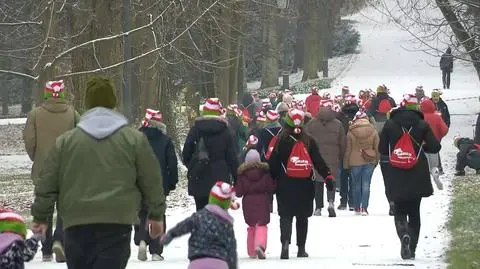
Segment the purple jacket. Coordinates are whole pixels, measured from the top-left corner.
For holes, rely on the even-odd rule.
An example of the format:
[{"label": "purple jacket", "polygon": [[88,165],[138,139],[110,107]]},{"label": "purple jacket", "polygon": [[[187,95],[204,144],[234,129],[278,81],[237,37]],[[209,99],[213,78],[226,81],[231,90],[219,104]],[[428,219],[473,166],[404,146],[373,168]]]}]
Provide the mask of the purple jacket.
[{"label": "purple jacket", "polygon": [[239,198],[243,196],[242,203],[244,218],[246,223],[250,226],[261,225],[267,225],[270,221],[270,196],[275,190],[275,182],[269,172],[269,167],[267,163],[259,162],[254,162],[252,163],[245,163],[240,166],[238,170],[237,184],[236,187],[236,194]]}]

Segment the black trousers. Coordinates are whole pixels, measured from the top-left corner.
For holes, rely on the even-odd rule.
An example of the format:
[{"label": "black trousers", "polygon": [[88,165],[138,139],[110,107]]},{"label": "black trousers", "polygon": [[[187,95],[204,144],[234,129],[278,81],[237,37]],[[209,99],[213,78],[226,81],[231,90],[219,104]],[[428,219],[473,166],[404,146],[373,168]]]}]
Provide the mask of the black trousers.
[{"label": "black trousers", "polygon": [[335,188],[334,186],[334,190],[330,191],[326,190],[324,182],[317,182],[316,180],[315,185],[315,204],[316,208],[314,209],[320,209],[324,207],[324,189],[327,193],[327,202],[334,202],[335,198]]},{"label": "black trousers", "polygon": [[194,199],[196,207],[196,211],[198,211],[204,208],[208,203],[209,197],[207,196],[194,196]]},{"label": "black trousers", "polygon": [[[296,230],[297,246],[301,247],[305,247],[308,230],[308,217],[300,217],[296,217]],[[280,239],[282,243],[286,242],[291,243],[292,228],[293,220],[293,216],[280,216],[280,223],[281,237]]]},{"label": "black trousers", "polygon": [[90,224],[71,227],[65,230],[65,251],[68,269],[102,269],[106,268],[113,269],[125,269],[130,255],[131,225],[111,224]]},{"label": "black trousers", "polygon": [[385,192],[386,197],[389,203],[390,201],[391,203],[390,194],[389,196],[390,191],[389,193],[388,173],[390,168],[390,164],[388,162],[382,161],[380,163],[381,173],[382,171],[382,176],[384,180]]},{"label": "black trousers", "polygon": [[[144,241],[148,244],[150,254],[156,254],[161,255],[163,252],[163,245],[160,244],[160,238],[152,239],[149,234],[148,228],[147,226],[148,212],[144,210],[140,210],[138,214],[139,219],[141,224],[134,226],[134,242],[138,247],[140,241]],[[164,214],[164,218],[163,225],[164,231],[166,231],[166,218]]]},{"label": "black trousers", "polygon": [[407,234],[411,237],[410,248],[412,252],[415,252],[418,243],[421,225],[420,209],[421,199],[423,198],[417,198],[417,199],[406,201],[395,201],[395,215],[394,217],[397,234],[400,239]]},{"label": "black trousers", "polygon": [[52,255],[52,252],[53,242],[56,241],[60,242],[63,246],[64,237],[63,230],[63,223],[62,219],[58,213],[57,211],[57,216],[55,226],[55,231],[53,231],[53,218],[52,216],[49,220],[47,231],[45,237],[45,238],[42,242],[42,254],[45,255]]},{"label": "black trousers", "polygon": [[450,72],[443,70],[442,71],[442,76],[443,88],[445,89],[449,89],[450,87],[450,80],[451,72]]}]

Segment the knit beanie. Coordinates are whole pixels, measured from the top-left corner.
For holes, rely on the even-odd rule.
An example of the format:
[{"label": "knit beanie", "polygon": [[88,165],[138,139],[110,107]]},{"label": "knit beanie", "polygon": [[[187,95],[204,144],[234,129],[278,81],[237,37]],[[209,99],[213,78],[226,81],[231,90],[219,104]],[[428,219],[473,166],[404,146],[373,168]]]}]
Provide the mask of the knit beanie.
[{"label": "knit beanie", "polygon": [[405,94],[403,100],[400,105],[400,106],[412,110],[419,110],[419,106],[417,97],[413,94]]},{"label": "knit beanie", "polygon": [[348,95],[344,96],[344,104],[346,105],[355,104],[357,103],[356,96],[352,94],[346,94]]},{"label": "knit beanie", "polygon": [[249,163],[260,162],[260,155],[258,151],[254,149],[250,149],[247,153],[245,157],[245,163]]},{"label": "knit beanie", "polygon": [[143,122],[142,120],[142,126],[146,127],[148,126],[155,127],[159,125],[161,123],[162,119],[162,115],[160,112],[160,111],[148,108],[147,107],[146,112]]},{"label": "knit beanie", "polygon": [[378,86],[376,91],[378,92],[376,93],[387,93],[387,87],[383,84],[379,86]]},{"label": "knit beanie", "polygon": [[268,112],[267,110],[266,116],[268,121],[270,122],[274,122],[278,120],[279,120],[280,116],[279,113],[278,113],[274,110],[269,110]]},{"label": "knit beanie", "polygon": [[218,98],[208,98],[203,106],[202,115],[205,116],[220,116],[222,113],[222,106]]},{"label": "knit beanie", "polygon": [[64,83],[63,79],[58,81],[48,81],[46,84],[44,91],[44,99],[51,99],[49,98],[58,99],[63,99],[65,98],[64,89]]},{"label": "knit beanie", "polygon": [[23,238],[25,238],[27,233],[25,222],[23,218],[23,217],[12,211],[7,209],[0,209],[0,234],[3,233],[8,233],[6,232],[13,233],[19,235]]},{"label": "knit beanie", "polygon": [[226,210],[230,207],[232,200],[234,196],[234,187],[229,184],[221,181],[217,181],[215,185],[212,188],[209,195],[209,204],[214,204]]},{"label": "knit beanie", "polygon": [[256,147],[256,146],[258,143],[258,138],[254,135],[250,135],[246,143],[245,147],[247,148]]},{"label": "knit beanie", "polygon": [[328,107],[332,108],[334,105],[334,101],[330,99],[326,100],[322,100],[320,103],[320,107]]},{"label": "knit beanie", "polygon": [[305,114],[302,110],[294,109],[290,109],[287,114],[285,118],[285,124],[286,124],[291,127],[294,128],[294,133],[297,134],[301,133],[301,129],[303,126]]},{"label": "knit beanie", "polygon": [[318,95],[319,91],[318,87],[312,87],[311,90],[311,94],[316,95]]},{"label": "knit beanie", "polygon": [[236,110],[238,109],[238,105],[234,104],[231,104],[227,106],[227,115],[233,116],[237,116]]},{"label": "knit beanie", "polygon": [[266,114],[262,111],[261,111],[258,115],[256,119],[256,121],[257,125],[261,126],[266,124],[268,122]]},{"label": "knit beanie", "polygon": [[85,93],[85,106],[87,110],[97,107],[104,107],[110,109],[116,108],[117,100],[113,84],[109,79],[101,77],[94,77],[87,82],[87,87]]},{"label": "knit beanie", "polygon": [[271,103],[270,99],[267,98],[260,101],[262,101],[262,110],[266,110],[271,108],[272,107],[272,103]]},{"label": "knit beanie", "polygon": [[342,95],[345,95],[350,93],[349,87],[347,86],[343,86],[342,89]]},{"label": "knit beanie", "polygon": [[324,100],[330,100],[331,98],[331,94],[329,92],[325,92],[323,93],[321,98]]}]

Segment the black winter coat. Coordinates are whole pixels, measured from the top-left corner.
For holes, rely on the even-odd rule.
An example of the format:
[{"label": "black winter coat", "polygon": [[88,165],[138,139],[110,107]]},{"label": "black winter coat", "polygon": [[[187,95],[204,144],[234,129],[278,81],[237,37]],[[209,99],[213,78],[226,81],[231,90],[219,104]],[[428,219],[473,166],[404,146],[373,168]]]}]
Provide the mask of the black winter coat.
[{"label": "black winter coat", "polygon": [[477,144],[472,139],[468,138],[460,138],[457,144],[459,151],[457,154],[456,167],[456,171],[464,171],[465,167],[467,166],[475,170],[480,169],[478,166],[479,161],[478,159],[479,155],[478,153]]},{"label": "black winter coat", "polygon": [[256,135],[258,139],[257,147],[256,148],[259,153],[260,153],[261,159],[262,162],[266,162],[266,158],[265,155],[268,149],[268,146],[271,140],[274,136],[278,134],[281,129],[281,127],[279,123],[278,124],[267,126],[263,128],[257,130]]},{"label": "black winter coat", "polygon": [[372,99],[370,108],[368,109],[369,114],[373,116],[377,122],[385,122],[387,119],[386,115],[387,114],[378,112],[379,106],[381,101],[387,99],[388,99],[392,108],[396,107],[397,106],[393,98],[392,98],[386,93],[378,93],[377,96]]},{"label": "black winter coat", "polygon": [[444,121],[449,128],[450,126],[450,115],[448,107],[446,103],[440,98],[438,102],[436,103],[434,103],[437,111],[441,112],[441,116]]},{"label": "black winter coat", "polygon": [[[228,128],[227,120],[218,117],[205,117],[199,117],[189,132],[185,142],[182,154],[183,163],[188,167],[188,193],[192,196],[206,197],[215,183],[220,180],[225,182],[232,183],[230,178],[236,179],[236,174],[238,166],[238,160],[236,154],[236,145]],[[209,156],[209,163],[202,175],[192,175],[193,168],[192,158],[196,148],[196,144],[200,137],[203,137]]]},{"label": "black winter coat", "polygon": [[[390,119],[385,124],[380,136],[379,152],[383,156],[389,156],[391,148],[393,148],[403,133],[402,126],[407,130],[412,127],[410,134],[417,143],[424,143],[423,150],[419,157],[418,163],[411,169],[407,170],[396,168],[389,165],[385,168],[389,170],[384,179],[389,190],[385,190],[390,194],[388,195],[392,201],[402,201],[416,199],[420,197],[427,197],[433,194],[433,189],[430,178],[430,174],[427,159],[424,153],[438,153],[441,148],[440,142],[436,139],[429,125],[423,119],[423,115],[420,111],[409,110],[404,108],[400,108],[391,112]],[[420,147],[414,142],[412,142],[417,153]]]},{"label": "black winter coat", "polygon": [[172,140],[165,132],[154,127],[141,127],[139,130],[146,135],[151,146],[159,162],[161,168],[163,180],[163,184],[164,192],[165,196],[169,195],[170,191],[175,190],[176,186],[178,182],[178,163],[177,158]]},{"label": "black winter coat", "polygon": [[[290,178],[286,176],[284,168],[282,166],[286,167],[288,159],[295,142],[290,136],[285,135],[281,135],[268,163],[270,167],[270,172],[272,176],[277,182],[276,196],[278,205],[278,212],[280,216],[287,216],[310,217],[313,213],[313,202],[315,194],[315,187],[313,179],[313,172],[310,177],[302,179],[296,178]],[[308,151],[313,163],[313,167],[317,170],[322,177],[325,178],[330,175],[330,171],[322,157],[315,141],[308,134],[303,134],[304,139],[308,148]],[[292,135],[297,139],[299,139],[299,135]]]},{"label": "black winter coat", "polygon": [[337,115],[337,117],[336,117],[342,124],[344,126],[345,134],[347,134],[349,129],[350,123],[350,121],[352,121],[359,109],[358,105],[354,104],[347,104],[349,105],[345,105]]},{"label": "black winter coat", "polygon": [[443,71],[448,72],[452,72],[453,70],[453,57],[451,53],[445,53],[441,56],[440,63],[440,69]]}]

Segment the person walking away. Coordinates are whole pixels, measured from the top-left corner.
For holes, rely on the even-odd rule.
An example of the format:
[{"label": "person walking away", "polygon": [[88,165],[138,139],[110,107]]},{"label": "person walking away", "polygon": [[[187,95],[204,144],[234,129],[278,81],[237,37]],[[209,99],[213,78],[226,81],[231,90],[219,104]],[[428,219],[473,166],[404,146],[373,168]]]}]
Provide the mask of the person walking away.
[{"label": "person walking away", "polygon": [[396,107],[395,101],[389,96],[387,87],[385,85],[381,85],[377,87],[377,96],[373,98],[369,110],[369,114],[374,117],[376,124],[376,128],[379,133],[381,133],[383,126],[387,119],[387,115],[391,110],[391,109]]},{"label": "person walking away", "polygon": [[246,157],[249,152],[254,151],[258,153],[259,153],[257,149],[259,140],[255,135],[250,135],[243,149],[243,153],[241,161],[241,163],[244,163]]},{"label": "person walking away", "polygon": [[260,154],[262,162],[267,162],[267,157],[266,155],[268,151],[268,147],[271,141],[274,137],[278,135],[282,128],[279,122],[280,116],[277,112],[273,110],[269,110],[266,115],[267,121],[264,127],[258,130],[257,131],[258,142],[257,145],[257,150]]},{"label": "person walking away", "polygon": [[425,93],[423,88],[424,87],[420,85],[415,88],[415,95],[419,104],[421,104],[421,102],[422,102],[425,97],[426,99]]},{"label": "person walking away", "polygon": [[469,167],[475,170],[478,176],[480,173],[480,145],[475,143],[472,139],[465,137],[454,137],[454,146],[460,150],[457,154],[456,165],[456,169],[455,176],[464,176],[466,175],[465,171],[465,167]]},{"label": "person walking away", "polygon": [[[421,102],[421,110],[424,115],[424,119],[429,125],[434,135],[440,143],[443,137],[445,137],[449,130],[439,113],[435,109],[435,105],[430,99],[426,99]],[[443,189],[443,185],[440,179],[439,160],[439,153],[435,154],[425,153],[428,161],[430,172],[438,189],[441,190]]]},{"label": "person walking away", "polygon": [[[178,180],[178,164],[174,146],[172,140],[167,134],[166,126],[162,121],[162,115],[159,110],[147,109],[140,131],[145,134],[158,160],[158,164],[161,168],[163,181],[163,191],[166,198],[171,191],[175,190]],[[134,238],[135,245],[139,246],[138,257],[139,261],[145,261],[148,259],[147,254],[147,246],[148,246],[152,261],[160,261],[164,260],[162,255],[163,251],[163,247],[159,244],[159,240],[151,240],[147,230],[148,214],[146,207],[143,202],[141,208],[138,214],[139,224],[134,226],[135,231]],[[166,218],[164,214],[163,218],[164,230],[166,230]]]},{"label": "person walking away", "polygon": [[24,263],[30,261],[34,258],[38,248],[38,243],[41,236],[39,233],[26,240],[27,230],[23,217],[12,211],[4,208],[0,208],[0,268],[5,269],[24,269],[25,267]]},{"label": "person walking away", "polygon": [[[341,122],[335,118],[337,113],[332,110],[333,104],[331,101],[324,101],[316,118],[311,120],[306,127],[306,131],[315,141],[318,146],[319,152],[325,161],[335,180],[338,179],[339,173],[343,160],[346,147],[346,133]],[[315,203],[316,207],[314,215],[320,216],[324,203],[324,182],[325,178],[319,177],[316,182]],[[334,206],[335,194],[335,190],[331,191],[327,190],[328,212],[330,217],[336,217],[336,214]]]},{"label": "person walking away", "polygon": [[441,56],[440,63],[440,68],[442,72],[442,75],[443,89],[450,89],[450,84],[451,74],[453,71],[453,58],[452,51],[450,47],[448,47],[445,53]]},{"label": "person walking away", "polygon": [[293,103],[294,99],[293,96],[288,93],[284,93],[282,96],[282,102],[278,103],[278,104],[275,110],[279,113],[280,117],[280,124],[283,125],[283,119],[286,115],[290,108],[292,108]]},{"label": "person walking away", "polygon": [[[55,144],[56,139],[62,134],[75,127],[80,118],[79,114],[75,110],[72,106],[68,105],[65,99],[65,88],[64,81],[47,81],[44,93],[44,104],[35,108],[28,114],[27,119],[23,133],[23,138],[27,154],[33,162],[31,176],[34,186],[38,185],[40,171],[45,167],[45,161],[49,154],[50,150]],[[53,230],[53,218],[48,220],[48,229],[45,237],[42,241],[42,254],[44,262],[51,262],[54,253],[57,262],[65,262],[65,256],[63,244],[63,237],[62,216],[57,213],[54,233]]]},{"label": "person walking away", "polygon": [[235,180],[238,164],[238,160],[236,156],[235,144],[232,136],[228,128],[228,122],[220,117],[222,108],[221,104],[217,98],[208,98],[204,105],[201,117],[197,118],[193,126],[189,131],[182,152],[182,159],[188,170],[187,174],[188,182],[188,194],[194,197],[197,211],[205,207],[208,203],[209,193],[216,181],[220,180],[224,182],[232,182],[231,177]]},{"label": "person walking away", "polygon": [[306,112],[308,112],[312,115],[317,115],[319,110],[320,104],[322,98],[319,95],[319,91],[317,87],[312,87],[311,90],[311,95],[308,96],[305,101],[306,108]]},{"label": "person walking away", "polygon": [[242,204],[244,219],[248,226],[247,231],[247,250],[249,257],[253,258],[266,259],[265,253],[267,244],[268,227],[267,226],[270,221],[270,198],[275,190],[275,183],[270,174],[268,164],[260,161],[260,154],[256,151],[249,151],[243,164],[239,167],[237,176],[236,197],[243,197]]},{"label": "person walking away", "polygon": [[[397,234],[401,243],[401,255],[402,259],[414,259],[420,233],[420,206],[422,198],[431,196],[433,192],[427,160],[424,152],[434,154],[439,152],[441,148],[439,141],[435,137],[427,122],[424,121],[423,115],[418,109],[418,105],[417,98],[413,95],[406,95],[402,103],[400,108],[393,110],[390,115],[390,119],[386,122],[380,136],[379,152],[385,156],[390,156],[390,166],[391,172],[383,179],[389,182],[389,195],[395,205],[394,218]],[[412,167],[404,166],[406,163],[391,162],[401,160],[396,153],[409,154],[416,157],[412,163]],[[402,150],[410,147],[412,147],[414,151]],[[401,143],[397,144],[402,139]]]},{"label": "person walking away", "polygon": [[237,245],[235,237],[233,223],[234,219],[228,212],[229,207],[231,207],[232,199],[235,196],[233,187],[227,183],[219,181],[212,188],[209,197],[209,202],[205,207],[179,223],[165,234],[161,239],[160,244],[167,245],[174,239],[189,233],[191,234],[188,243],[188,257],[190,261],[189,269],[238,269]]},{"label": "person walking away", "polygon": [[87,110],[81,118],[76,128],[60,136],[45,160],[46,166],[42,169],[34,192],[35,198],[31,208],[33,218],[32,231],[36,233],[44,233],[47,227],[48,220],[52,217],[55,201],[57,201],[64,228],[66,262],[69,269],[100,268],[122,269],[126,267],[130,253],[131,232],[132,226],[136,221],[142,198],[149,214],[147,221],[152,239],[158,237],[163,233],[163,217],[166,209],[161,170],[156,157],[145,135],[133,128],[129,127],[127,119],[121,114],[114,110],[117,103],[114,87],[109,79],[98,77],[88,80],[85,92],[85,106]]},{"label": "person walking away", "polygon": [[378,133],[373,125],[369,122],[367,113],[362,112],[357,112],[349,128],[347,136],[347,146],[343,165],[345,169],[350,170],[352,178],[352,190],[353,206],[357,215],[367,216],[368,214],[369,199],[370,195],[370,188],[372,177],[375,167],[378,163],[379,159],[378,149],[379,137]]},{"label": "person walking away", "polygon": [[275,91],[271,91],[268,95],[267,97],[269,98],[272,108],[276,108],[277,104],[278,106],[279,100],[277,94],[277,92]]},{"label": "person walking away", "polygon": [[[313,178],[313,168],[325,179],[325,183],[329,192],[334,191],[334,179],[321,155],[315,140],[302,130],[304,117],[304,112],[296,109],[291,109],[288,113],[285,119],[285,126],[280,135],[277,143],[268,162],[271,174],[277,183],[277,187],[276,194],[278,206],[278,213],[280,217],[280,240],[282,244],[281,254],[280,259],[289,259],[289,247],[291,240],[293,218],[296,218],[296,235],[298,250],[297,257],[308,257],[305,247],[308,230],[308,218],[313,214],[313,202],[315,195],[315,188]],[[302,162],[292,162],[292,156],[294,159],[298,158]],[[297,167],[296,163],[304,165]]]},{"label": "person walking away", "polygon": [[243,148],[248,138],[248,128],[243,125],[241,117],[243,116],[237,105],[232,104],[227,107],[226,115],[229,129],[232,135],[237,146],[236,151],[239,161],[241,161],[242,151],[243,153]]},{"label": "person walking away", "polygon": [[249,133],[256,128],[256,119],[258,111],[262,108],[257,108],[254,98],[251,93],[248,92],[243,95],[240,107],[242,114],[243,121],[247,124],[248,128],[248,133]]},{"label": "person walking away", "polygon": [[[433,89],[431,95],[431,100],[434,102],[436,110],[440,113],[443,120],[449,129],[451,123],[449,110],[447,105],[441,97],[442,93],[443,92],[439,89]],[[439,165],[439,171],[442,176],[444,174],[441,159],[439,154],[439,161],[438,159]],[[480,143],[480,138],[479,141]]]}]

